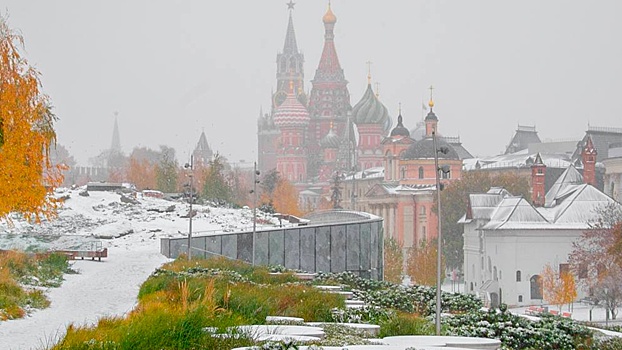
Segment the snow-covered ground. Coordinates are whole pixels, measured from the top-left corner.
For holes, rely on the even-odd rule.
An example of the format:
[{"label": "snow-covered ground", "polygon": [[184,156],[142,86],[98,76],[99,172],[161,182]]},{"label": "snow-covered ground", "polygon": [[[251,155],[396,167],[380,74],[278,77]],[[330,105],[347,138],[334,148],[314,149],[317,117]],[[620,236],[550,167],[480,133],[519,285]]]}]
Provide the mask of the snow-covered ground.
[{"label": "snow-covered ground", "polygon": [[[6,223],[0,224],[0,249],[14,249],[31,250],[38,247],[48,249],[77,249],[82,245],[97,242],[108,248],[108,257],[101,261],[75,260],[72,267],[81,273],[66,276],[61,288],[52,288],[46,291],[52,305],[44,310],[34,310],[24,319],[0,322],[0,349],[40,349],[50,345],[63,336],[68,324],[81,325],[92,324],[104,316],[120,316],[131,310],[135,305],[139,287],[155,269],[168,260],[160,254],[160,238],[187,235],[189,219],[180,217],[188,213],[188,204],[147,197],[137,196],[138,204],[122,203],[118,193],[89,191],[89,197],[79,196],[80,190],[59,190],[58,196],[70,195],[60,210],[58,218],[40,225],[31,225],[13,216],[13,226]],[[252,226],[252,212],[247,209],[226,209],[194,205],[198,213],[193,219],[193,233],[245,230]]]},{"label": "snow-covered ground", "polygon": [[[189,219],[180,217],[188,213],[188,204],[147,197],[137,196],[138,204],[122,203],[118,194],[107,192],[90,192],[88,197],[79,196],[80,190],[59,190],[58,196],[69,196],[56,219],[37,225],[25,223],[17,217],[13,217],[13,225],[0,223],[0,249],[14,249],[31,250],[38,247],[48,249],[76,249],[83,245],[96,241],[108,248],[108,257],[99,262],[88,260],[75,260],[72,267],[81,273],[67,276],[61,288],[52,288],[47,291],[52,306],[44,310],[34,310],[24,319],[0,322],[0,349],[5,350],[41,349],[49,346],[62,337],[68,324],[83,325],[92,324],[103,316],[121,316],[133,309],[140,286],[155,269],[168,260],[160,254],[160,238],[165,237],[183,236],[187,234]],[[193,232],[198,234],[222,231],[234,231],[248,229],[252,226],[252,212],[247,209],[236,210],[194,205],[198,213],[193,219]],[[578,320],[589,320],[589,306],[576,303],[571,316]],[[604,324],[605,316],[603,308],[594,308],[591,319]],[[443,286],[446,291],[464,290],[464,286],[454,286],[448,284]],[[526,308],[511,310],[522,315]],[[278,221],[271,219],[276,226]]]}]

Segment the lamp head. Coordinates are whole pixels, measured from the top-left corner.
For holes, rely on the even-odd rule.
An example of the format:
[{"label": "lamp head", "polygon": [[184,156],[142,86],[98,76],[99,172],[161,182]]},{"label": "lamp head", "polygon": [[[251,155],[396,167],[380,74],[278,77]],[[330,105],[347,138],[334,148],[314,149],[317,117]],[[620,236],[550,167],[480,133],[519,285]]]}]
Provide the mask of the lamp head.
[{"label": "lamp head", "polygon": [[445,146],[441,146],[438,150],[438,152],[442,153],[443,154],[448,154],[449,152],[449,148]]}]

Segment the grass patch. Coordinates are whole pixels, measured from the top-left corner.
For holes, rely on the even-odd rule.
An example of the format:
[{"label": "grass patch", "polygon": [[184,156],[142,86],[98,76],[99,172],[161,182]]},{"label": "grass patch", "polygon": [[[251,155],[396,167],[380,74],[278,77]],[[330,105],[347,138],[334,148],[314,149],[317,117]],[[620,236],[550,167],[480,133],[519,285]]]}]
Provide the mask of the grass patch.
[{"label": "grass patch", "polygon": [[[302,283],[291,273],[270,274],[267,267],[254,267],[244,263],[221,258],[206,260],[191,260],[179,259],[156,270],[140,288],[138,306],[125,318],[102,319],[95,327],[69,327],[63,340],[53,347],[54,350],[81,349],[224,349],[253,345],[254,341],[246,334],[232,334],[235,325],[264,324],[267,315],[301,317],[308,321],[330,321],[332,308],[344,306],[344,297],[339,295],[324,293],[313,287]],[[207,327],[216,328],[216,332],[205,331]]]},{"label": "grass patch", "polygon": [[397,312],[392,314],[385,320],[380,323],[380,327],[379,337],[382,338],[390,336],[411,335],[435,335],[435,326],[429,321],[415,314],[402,312]]},{"label": "grass patch", "polygon": [[49,306],[49,302],[42,291],[33,287],[58,287],[62,282],[64,273],[73,273],[65,256],[60,254],[28,254],[16,251],[1,251],[0,256],[0,320],[14,319],[24,317],[29,308],[41,309]]}]

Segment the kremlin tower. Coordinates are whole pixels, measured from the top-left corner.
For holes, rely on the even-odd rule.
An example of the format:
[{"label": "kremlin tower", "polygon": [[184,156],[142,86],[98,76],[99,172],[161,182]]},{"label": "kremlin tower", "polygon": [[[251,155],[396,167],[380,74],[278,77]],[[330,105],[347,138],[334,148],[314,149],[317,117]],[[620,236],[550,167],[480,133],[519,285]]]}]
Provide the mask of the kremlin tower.
[{"label": "kremlin tower", "polygon": [[[323,21],[325,30],[323,51],[313,80],[308,107],[311,120],[308,132],[310,141],[309,145],[311,153],[315,156],[311,159],[310,170],[312,175],[316,176],[322,165],[322,160],[319,155],[321,154],[319,141],[328,134],[332,125],[333,131],[336,135],[344,137],[352,135],[347,118],[351,110],[350,97],[344,72],[340,65],[335,46],[334,37],[334,29],[337,19],[333,12],[329,3],[327,11],[323,17]],[[342,147],[349,149],[350,145],[346,144],[350,140],[344,140]],[[343,158],[348,151],[342,149],[339,158]],[[344,163],[345,159],[339,159],[338,163]],[[351,170],[346,165],[344,170]]]},{"label": "kremlin tower", "polygon": [[277,149],[276,168],[282,177],[293,183],[302,183],[307,181],[307,149],[305,141],[305,135],[307,127],[309,123],[309,115],[305,106],[300,103],[295,94],[294,89],[294,82],[290,82],[290,90],[282,104],[276,110],[274,114],[274,124],[280,131],[280,136]]}]

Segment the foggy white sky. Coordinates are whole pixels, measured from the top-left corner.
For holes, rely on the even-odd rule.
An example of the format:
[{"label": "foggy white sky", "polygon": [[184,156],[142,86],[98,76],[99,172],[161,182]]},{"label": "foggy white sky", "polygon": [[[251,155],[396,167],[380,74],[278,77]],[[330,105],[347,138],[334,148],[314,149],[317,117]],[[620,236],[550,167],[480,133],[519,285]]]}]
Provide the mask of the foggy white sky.
[{"label": "foggy white sky", "polygon": [[[179,161],[185,162],[204,128],[211,146],[234,162],[242,159],[252,162],[256,155],[256,122],[260,107],[269,108],[271,90],[276,84],[276,54],[283,46],[288,14],[285,0],[191,1],[118,0],[98,1],[64,0],[5,0],[1,12],[9,12],[9,26],[21,31],[26,40],[26,58],[41,71],[44,91],[50,95],[60,120],[57,124],[58,142],[66,146],[82,166],[90,158],[111,145],[114,111],[118,111],[122,148],[127,154],[136,146],[158,147],[161,143],[176,148]],[[622,1],[548,1],[335,0],[331,3],[338,20],[335,30],[337,51],[349,83],[353,106],[366,89],[366,61],[372,61],[372,80],[380,82],[380,97],[395,120],[400,101],[406,126],[410,128],[422,117],[421,100],[427,100],[429,86],[433,84],[440,134],[461,137],[464,146],[479,157],[503,151],[517,125],[535,125],[542,139],[579,139],[589,125],[622,127],[622,48],[620,44]],[[293,14],[298,45],[305,55],[305,89],[309,89],[323,47],[323,17],[328,1],[298,0]]]}]

